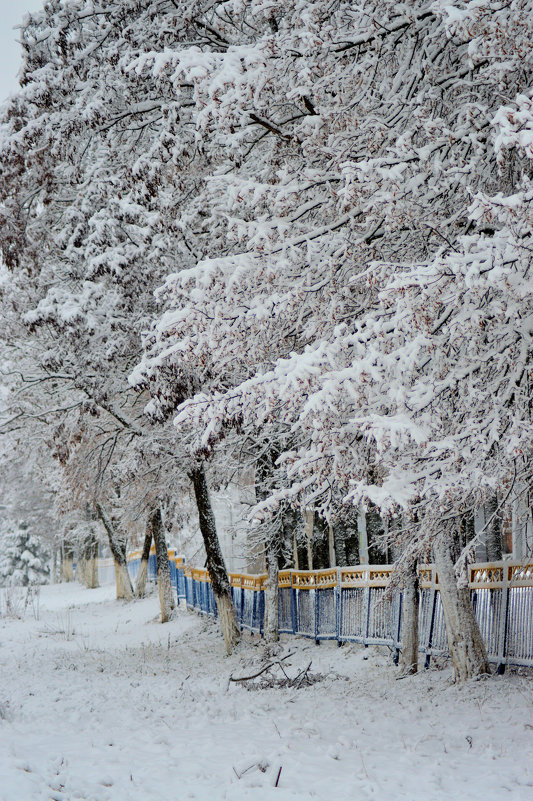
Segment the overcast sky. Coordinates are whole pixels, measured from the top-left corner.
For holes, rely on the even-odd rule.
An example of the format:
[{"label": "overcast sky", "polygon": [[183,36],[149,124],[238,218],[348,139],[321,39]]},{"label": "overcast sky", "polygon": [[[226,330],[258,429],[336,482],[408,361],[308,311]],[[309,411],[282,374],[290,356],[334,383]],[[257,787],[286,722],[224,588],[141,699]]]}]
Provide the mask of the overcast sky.
[{"label": "overcast sky", "polygon": [[41,8],[45,0],[0,0],[0,102],[17,89],[17,75],[20,63],[20,47],[16,41],[19,32],[13,29],[15,25],[19,24],[27,11],[33,11]]}]

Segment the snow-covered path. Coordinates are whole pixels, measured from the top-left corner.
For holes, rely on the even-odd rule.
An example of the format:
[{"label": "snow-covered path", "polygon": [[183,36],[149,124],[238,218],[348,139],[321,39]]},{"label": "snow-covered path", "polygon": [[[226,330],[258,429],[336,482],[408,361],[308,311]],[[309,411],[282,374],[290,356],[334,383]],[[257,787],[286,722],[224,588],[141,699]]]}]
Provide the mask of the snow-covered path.
[{"label": "snow-covered path", "polygon": [[29,611],[24,622],[0,618],[0,801],[141,801],[230,800],[329,801],[455,801],[525,801],[533,797],[533,679],[515,674],[454,687],[449,670],[427,672],[398,681],[386,653],[354,646],[345,647],[290,638],[282,645],[296,653],[284,663],[291,674],[308,665],[326,677],[310,687],[254,690],[228,681],[230,675],[252,674],[263,658],[264,645],[247,638],[237,654],[227,659],[216,626],[182,609],[169,625],[158,624],[156,596],[128,605],[114,601],[112,587],[89,591],[74,584],[43,588],[39,621]]}]

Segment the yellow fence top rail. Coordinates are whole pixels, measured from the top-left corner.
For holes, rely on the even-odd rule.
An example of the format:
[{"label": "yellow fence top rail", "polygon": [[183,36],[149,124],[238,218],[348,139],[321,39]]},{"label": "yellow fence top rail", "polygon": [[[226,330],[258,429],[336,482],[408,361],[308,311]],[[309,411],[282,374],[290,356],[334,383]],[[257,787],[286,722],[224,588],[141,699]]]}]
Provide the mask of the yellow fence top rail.
[{"label": "yellow fence top rail", "polygon": [[[278,571],[278,587],[282,589],[312,590],[338,587],[345,588],[386,587],[391,579],[394,571],[394,565],[362,565],[307,571],[288,570]],[[499,589],[505,586],[510,588],[533,587],[533,559],[522,562],[506,560],[497,562],[476,563],[469,566],[469,589]],[[265,590],[267,582],[267,574],[229,573],[231,587],[256,591]],[[176,549],[168,549],[169,557],[186,577],[202,582],[210,582],[209,572],[204,568],[197,568],[187,564],[182,556],[176,556]],[[420,564],[418,568],[419,584],[421,589],[439,589],[437,572],[434,564]],[[138,549],[127,554],[128,562],[140,559],[143,551]],[[99,559],[101,567],[113,565],[113,558]],[[153,546],[151,553],[155,553]]]}]

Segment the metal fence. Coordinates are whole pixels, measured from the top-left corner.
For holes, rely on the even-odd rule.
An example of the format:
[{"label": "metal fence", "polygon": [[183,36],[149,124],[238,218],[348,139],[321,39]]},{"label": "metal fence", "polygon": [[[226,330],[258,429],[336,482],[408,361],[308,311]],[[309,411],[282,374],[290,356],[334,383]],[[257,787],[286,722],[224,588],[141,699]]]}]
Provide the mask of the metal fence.
[{"label": "metal fence", "polygon": [[[279,576],[279,632],[323,640],[387,645],[398,655],[401,648],[402,592],[386,593],[393,570],[392,566],[359,565],[318,571],[280,571]],[[523,563],[504,561],[471,565],[468,572],[471,598],[490,661],[502,667],[507,664],[533,666],[533,561]],[[419,613],[419,649],[428,664],[432,655],[448,655],[448,648],[437,573],[433,564],[419,567],[420,602]],[[216,616],[216,604],[207,570],[186,565],[182,558],[169,551],[173,584],[179,600],[183,599],[188,607],[201,613]],[[266,575],[230,574],[231,592],[240,627],[262,635],[264,622]],[[128,567],[132,579],[137,575],[141,554],[138,550],[128,556]],[[150,556],[148,579],[156,579],[155,550]],[[100,560],[101,582],[108,570],[113,560]]]},{"label": "metal fence", "polygon": [[[394,567],[360,565],[319,571],[282,571],[279,575],[279,632],[323,640],[387,645],[397,653],[401,650],[402,592],[386,593]],[[500,666],[507,664],[533,666],[533,563],[506,562],[471,565],[469,578],[472,601],[490,661]],[[419,570],[420,592],[419,623],[419,649],[428,663],[432,655],[448,655],[445,625],[439,590],[438,576],[434,565],[422,565]],[[230,574],[233,601],[241,627],[260,634],[263,630],[266,575]],[[187,606],[205,614],[216,614],[216,608],[207,571],[182,565],[177,570],[178,575],[183,573]]]}]

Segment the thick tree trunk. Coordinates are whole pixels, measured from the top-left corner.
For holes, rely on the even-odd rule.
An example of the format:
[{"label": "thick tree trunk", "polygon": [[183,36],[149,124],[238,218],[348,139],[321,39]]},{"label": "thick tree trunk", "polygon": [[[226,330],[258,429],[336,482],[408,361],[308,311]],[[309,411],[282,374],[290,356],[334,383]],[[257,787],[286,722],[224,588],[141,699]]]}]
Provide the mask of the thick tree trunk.
[{"label": "thick tree trunk", "polygon": [[459,540],[458,532],[441,538],[434,546],[435,561],[449,647],[455,671],[455,679],[459,682],[485,674],[490,672],[485,648],[471,601],[468,587],[458,587],[454,567],[454,557]]},{"label": "thick tree trunk", "polygon": [[96,502],[95,507],[99,518],[103,524],[107,534],[111,551],[115,562],[116,592],[117,599],[123,599],[130,602],[133,598],[133,590],[127,567],[126,551],[125,546],[117,534],[110,519],[108,517],[100,503]]},{"label": "thick tree trunk", "polygon": [[169,565],[167,544],[165,538],[160,507],[158,506],[151,514],[151,525],[154,542],[156,548],[157,570],[157,577],[158,589],[161,613],[161,622],[164,623],[170,620],[175,607],[173,589],[172,589],[170,565]]},{"label": "thick tree trunk", "polygon": [[144,543],[139,570],[137,575],[135,589],[135,596],[142,599],[145,595],[146,589],[146,584],[148,573],[148,563],[152,540],[152,529],[151,520],[149,519],[147,523]]},{"label": "thick tree trunk", "polygon": [[412,561],[406,571],[402,599],[402,616],[400,665],[403,675],[408,675],[416,673],[418,669],[418,629],[419,607],[419,585],[416,559]]},{"label": "thick tree trunk", "polygon": [[194,489],[199,518],[199,523],[206,551],[207,565],[216,602],[221,627],[225,642],[226,652],[230,654],[241,637],[231,596],[231,588],[217,534],[215,520],[211,505],[203,466],[200,466],[191,471],[190,476]]}]

